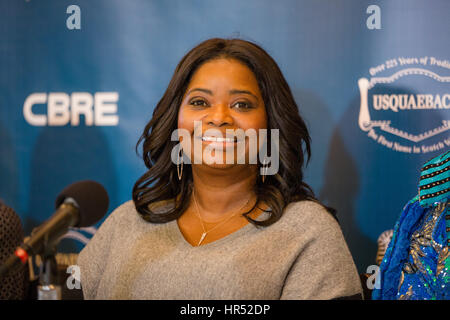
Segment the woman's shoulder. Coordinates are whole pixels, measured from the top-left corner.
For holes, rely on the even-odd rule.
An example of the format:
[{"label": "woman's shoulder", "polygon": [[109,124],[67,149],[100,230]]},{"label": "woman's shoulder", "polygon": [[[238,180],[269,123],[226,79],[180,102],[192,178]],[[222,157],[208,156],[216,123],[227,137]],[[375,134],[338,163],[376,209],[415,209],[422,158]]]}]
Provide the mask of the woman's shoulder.
[{"label": "woman's shoulder", "polygon": [[301,220],[309,220],[313,217],[315,221],[320,221],[320,222],[332,220],[336,220],[331,212],[329,212],[325,206],[318,201],[312,200],[302,200],[298,201],[292,202],[287,205],[284,210],[284,214],[289,215]]},{"label": "woman's shoulder", "polygon": [[[108,219],[116,221],[132,223],[142,223],[140,222],[148,223],[141,216],[137,209],[133,200],[128,200],[122,204],[112,211]],[[149,209],[156,213],[164,212],[172,206],[173,206],[173,200],[162,200],[149,204]]]},{"label": "woman's shoulder", "polygon": [[130,200],[123,203],[114,209],[112,211],[100,225],[96,234],[103,232],[106,234],[111,233],[117,228],[119,228],[127,223],[129,223],[132,218],[136,215],[138,215],[133,201]]},{"label": "woman's shoulder", "polygon": [[113,220],[120,220],[127,219],[130,215],[131,214],[137,213],[137,211],[134,203],[132,200],[128,200],[117,207],[112,211],[108,218],[108,219]]},{"label": "woman's shoulder", "polygon": [[[107,241],[117,240],[122,241],[127,238],[136,236],[142,233],[148,232],[151,230],[155,230],[160,227],[156,224],[150,223],[143,219],[137,210],[133,200],[129,200],[116,207],[103,222],[99,227],[94,237],[98,239],[104,238]],[[165,210],[168,206],[168,202],[157,202],[150,205],[151,209],[156,211]]]},{"label": "woman's shoulder", "polygon": [[336,219],[332,213],[328,211],[326,207],[317,201],[309,200],[300,200],[302,201],[291,202],[285,207],[282,218],[280,220],[285,224],[291,226],[296,230],[321,231],[326,231],[335,230],[341,232],[340,227]]}]

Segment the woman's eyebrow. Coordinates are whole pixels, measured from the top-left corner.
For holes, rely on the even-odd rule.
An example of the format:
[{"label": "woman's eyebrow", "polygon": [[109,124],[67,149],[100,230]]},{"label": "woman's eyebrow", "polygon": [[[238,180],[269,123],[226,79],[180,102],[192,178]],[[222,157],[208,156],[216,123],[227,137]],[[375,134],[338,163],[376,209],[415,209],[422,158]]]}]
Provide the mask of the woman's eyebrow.
[{"label": "woman's eyebrow", "polygon": [[212,91],[208,89],[200,88],[193,88],[195,89],[191,89],[187,94],[188,95],[193,92],[196,91],[200,91],[206,93],[210,95],[213,95]]},{"label": "woman's eyebrow", "polygon": [[[229,91],[229,94],[233,95],[234,94],[247,94],[252,96],[257,100],[259,100],[257,96],[251,92],[247,90],[243,90],[233,89]],[[211,90],[203,88],[193,88],[195,89],[191,89],[187,94],[188,95],[195,91],[198,91],[206,93],[212,96],[213,94]]]},{"label": "woman's eyebrow", "polygon": [[247,94],[253,96],[257,101],[259,100],[257,96],[251,92],[247,90],[243,90],[233,89],[228,92],[231,94]]}]

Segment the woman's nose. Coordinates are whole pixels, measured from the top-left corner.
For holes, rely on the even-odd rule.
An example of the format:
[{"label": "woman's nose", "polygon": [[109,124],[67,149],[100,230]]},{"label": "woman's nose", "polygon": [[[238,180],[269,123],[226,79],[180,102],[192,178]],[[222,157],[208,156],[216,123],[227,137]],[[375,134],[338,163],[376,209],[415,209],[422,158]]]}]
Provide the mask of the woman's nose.
[{"label": "woman's nose", "polygon": [[209,109],[210,111],[207,116],[205,120],[205,122],[209,125],[219,127],[233,124],[233,119],[230,113],[230,109],[227,105],[223,103],[218,103],[220,104],[216,104]]}]

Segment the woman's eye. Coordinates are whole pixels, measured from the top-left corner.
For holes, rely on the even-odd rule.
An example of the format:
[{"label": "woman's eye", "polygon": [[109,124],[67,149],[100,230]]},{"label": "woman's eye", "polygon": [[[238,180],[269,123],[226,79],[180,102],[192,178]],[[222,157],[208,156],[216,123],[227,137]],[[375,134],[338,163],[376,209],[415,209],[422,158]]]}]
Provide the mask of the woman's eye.
[{"label": "woman's eye", "polygon": [[206,102],[203,100],[194,100],[190,102],[190,105],[197,106],[206,106]]},{"label": "woman's eye", "polygon": [[243,110],[252,108],[252,105],[246,102],[237,102],[234,106],[235,108]]}]

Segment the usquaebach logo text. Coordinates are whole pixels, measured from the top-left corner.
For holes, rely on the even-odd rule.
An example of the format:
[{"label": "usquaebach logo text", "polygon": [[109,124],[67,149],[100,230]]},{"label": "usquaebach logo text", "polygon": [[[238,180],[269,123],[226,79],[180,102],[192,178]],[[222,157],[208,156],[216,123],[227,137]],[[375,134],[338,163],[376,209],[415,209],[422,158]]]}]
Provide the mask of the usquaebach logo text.
[{"label": "usquaebach logo text", "polygon": [[[120,118],[117,114],[117,105],[119,97],[118,92],[98,92],[93,95],[87,92],[74,92],[70,95],[62,92],[52,92],[50,93],[31,93],[25,100],[23,107],[23,114],[25,119],[30,125],[37,126],[63,126],[67,125],[76,126],[80,125],[80,117],[83,116],[86,126],[117,126]],[[44,107],[38,105],[44,105]]]},{"label": "usquaebach logo text", "polygon": [[[361,130],[367,132],[367,136],[387,148],[399,152],[414,154],[421,154],[441,150],[450,147],[450,78],[449,74],[450,66],[450,61],[427,56],[418,58],[408,58],[402,57],[391,59],[380,65],[369,69],[371,78],[362,78],[357,81],[360,93],[360,107],[358,123]],[[429,127],[425,130],[420,131],[415,126],[418,122]],[[428,121],[427,116],[434,120]],[[373,89],[373,95],[368,93]],[[409,121],[415,117],[416,121]],[[437,92],[428,92],[428,90]]]}]

